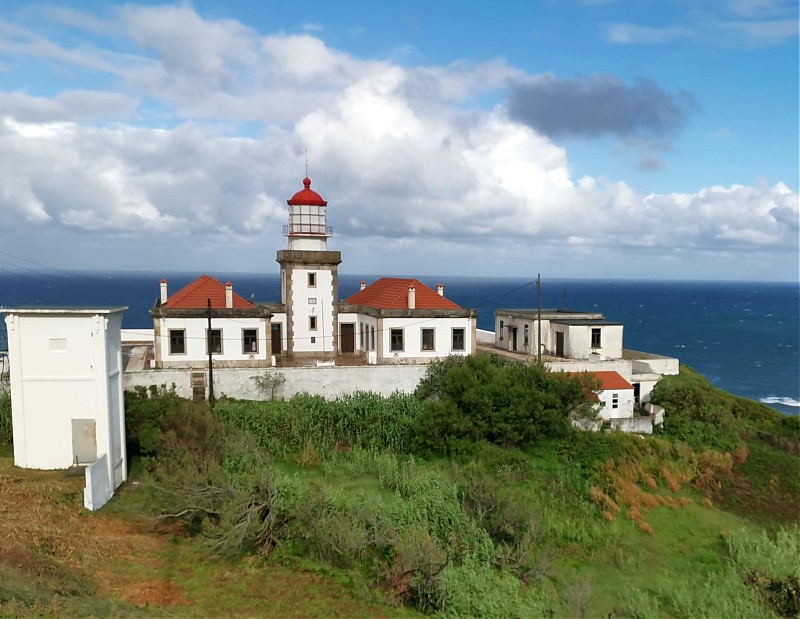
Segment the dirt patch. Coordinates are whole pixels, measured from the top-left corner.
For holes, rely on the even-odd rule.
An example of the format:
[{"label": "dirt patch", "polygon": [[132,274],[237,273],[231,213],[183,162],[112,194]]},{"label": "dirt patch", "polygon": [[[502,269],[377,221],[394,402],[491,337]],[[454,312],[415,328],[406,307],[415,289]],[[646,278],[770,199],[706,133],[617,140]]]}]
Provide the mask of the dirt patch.
[{"label": "dirt patch", "polygon": [[154,606],[163,607],[181,605],[185,605],[189,602],[183,598],[180,588],[172,583],[162,580],[149,580],[149,581],[138,583],[131,583],[121,591],[123,599],[136,605],[141,607]]}]

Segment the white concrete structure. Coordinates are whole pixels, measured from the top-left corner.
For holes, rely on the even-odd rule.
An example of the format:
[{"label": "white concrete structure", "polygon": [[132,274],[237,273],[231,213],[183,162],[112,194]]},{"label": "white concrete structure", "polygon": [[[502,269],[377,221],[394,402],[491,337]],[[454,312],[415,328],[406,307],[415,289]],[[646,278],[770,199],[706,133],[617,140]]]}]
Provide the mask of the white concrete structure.
[{"label": "white concrete structure", "polygon": [[120,331],[123,311],[128,307],[96,307],[92,308],[29,308],[3,309],[8,333],[15,464],[23,468],[62,469],[78,464],[90,464],[107,454],[106,471],[112,491],[125,480],[127,473]]},{"label": "white concrete structure", "polygon": [[[616,372],[633,386],[633,407],[648,401],[653,388],[663,375],[674,375],[679,373],[679,360],[674,358],[624,349],[623,324],[606,320],[602,313],[594,312],[583,312],[561,309],[542,309],[541,314],[542,354],[544,362],[551,370],[573,372]],[[539,325],[538,320],[539,313],[534,309],[497,309],[495,315],[494,348],[535,358]]]},{"label": "white concrete structure", "polygon": [[[602,314],[595,312],[583,312],[559,309],[542,309],[541,316],[542,353],[553,356],[574,359],[613,359],[622,357],[622,324],[605,320]],[[497,309],[495,313],[495,344],[498,348],[533,355],[537,354],[536,345],[539,331],[537,311],[528,309]]]}]

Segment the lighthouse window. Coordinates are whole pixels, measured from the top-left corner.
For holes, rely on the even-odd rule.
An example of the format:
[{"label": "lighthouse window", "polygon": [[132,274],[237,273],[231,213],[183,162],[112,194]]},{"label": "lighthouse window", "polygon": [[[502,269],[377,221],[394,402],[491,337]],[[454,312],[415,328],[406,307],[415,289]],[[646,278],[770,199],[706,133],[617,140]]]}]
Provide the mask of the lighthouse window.
[{"label": "lighthouse window", "polygon": [[525,323],[524,328],[524,346],[528,347],[529,343],[529,325]]},{"label": "lighthouse window", "polygon": [[464,328],[452,328],[452,351],[465,351],[465,332]]},{"label": "lighthouse window", "polygon": [[313,273],[308,273],[308,287],[312,288],[317,286],[316,285],[316,273],[311,272]]},{"label": "lighthouse window", "polygon": [[185,341],[185,330],[169,330],[170,354],[186,354]]},{"label": "lighthouse window", "polygon": [[404,350],[403,335],[403,329],[391,329],[390,334],[390,351],[396,352],[400,352]]},{"label": "lighthouse window", "polygon": [[313,315],[309,317],[309,330],[313,331],[317,330],[317,317]]},{"label": "lighthouse window", "polygon": [[592,328],[591,335],[591,348],[601,348],[601,328]]},{"label": "lighthouse window", "polygon": [[422,351],[432,351],[435,349],[434,344],[434,328],[422,328]]}]

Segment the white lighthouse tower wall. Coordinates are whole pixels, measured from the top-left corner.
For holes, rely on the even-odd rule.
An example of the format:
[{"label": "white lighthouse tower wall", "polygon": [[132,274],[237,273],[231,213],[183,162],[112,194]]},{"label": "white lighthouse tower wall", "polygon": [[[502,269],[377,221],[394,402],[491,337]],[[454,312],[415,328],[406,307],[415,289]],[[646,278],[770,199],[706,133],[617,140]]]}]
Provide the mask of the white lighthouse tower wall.
[{"label": "white lighthouse tower wall", "polygon": [[309,352],[333,352],[333,337],[335,333],[334,314],[334,271],[327,269],[310,269],[295,267],[291,272],[290,302],[292,309],[292,318],[293,324],[292,335],[294,339],[293,350],[298,353]]}]

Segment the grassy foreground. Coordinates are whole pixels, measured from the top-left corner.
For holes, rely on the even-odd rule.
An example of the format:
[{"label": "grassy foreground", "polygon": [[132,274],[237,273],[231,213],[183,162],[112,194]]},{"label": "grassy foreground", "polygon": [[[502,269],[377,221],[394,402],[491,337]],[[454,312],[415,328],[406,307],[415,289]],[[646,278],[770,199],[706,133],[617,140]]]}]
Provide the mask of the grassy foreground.
[{"label": "grassy foreground", "polygon": [[[0,616],[350,616],[633,617],[793,617],[799,612],[800,486],[797,427],[767,407],[719,392],[689,369],[659,385],[655,398],[674,413],[662,436],[575,433],[558,415],[560,405],[575,408],[575,386],[551,382],[539,369],[506,376],[504,367],[470,364],[435,368],[417,397],[358,394],[332,402],[302,396],[289,402],[222,402],[214,415],[159,388],[128,397],[130,452],[139,452],[131,479],[106,508],[94,514],[82,510],[83,478],[14,469],[8,450],[0,454]],[[527,381],[530,388],[516,392],[509,385]]]}]

